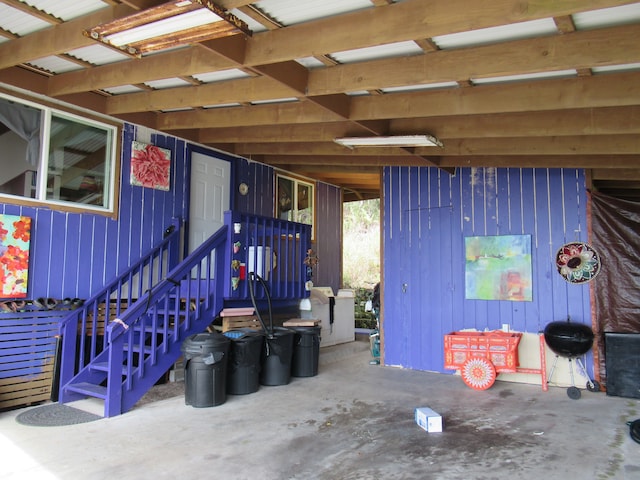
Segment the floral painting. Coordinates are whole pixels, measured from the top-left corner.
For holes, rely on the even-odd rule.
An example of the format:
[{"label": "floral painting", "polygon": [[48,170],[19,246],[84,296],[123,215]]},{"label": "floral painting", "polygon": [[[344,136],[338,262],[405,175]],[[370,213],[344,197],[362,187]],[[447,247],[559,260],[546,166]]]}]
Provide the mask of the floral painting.
[{"label": "floral painting", "polygon": [[465,238],[465,299],[491,300],[532,301],[531,235],[504,235],[502,236],[481,236]]},{"label": "floral painting", "polygon": [[168,191],[170,182],[170,174],[171,152],[167,149],[134,141],[132,145],[132,152],[130,181],[132,185]]},{"label": "floral painting", "polygon": [[31,218],[23,216],[5,215],[0,213],[0,298],[23,298],[27,297],[28,275],[29,250],[31,231]]}]

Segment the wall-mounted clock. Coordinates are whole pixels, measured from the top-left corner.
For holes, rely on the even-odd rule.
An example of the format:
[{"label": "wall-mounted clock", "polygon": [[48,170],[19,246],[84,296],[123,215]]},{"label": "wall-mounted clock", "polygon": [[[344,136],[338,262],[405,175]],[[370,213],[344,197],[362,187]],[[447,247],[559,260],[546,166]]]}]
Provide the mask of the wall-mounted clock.
[{"label": "wall-mounted clock", "polygon": [[238,189],[240,194],[243,195],[247,195],[249,191],[249,186],[245,183],[243,182],[239,184]]}]

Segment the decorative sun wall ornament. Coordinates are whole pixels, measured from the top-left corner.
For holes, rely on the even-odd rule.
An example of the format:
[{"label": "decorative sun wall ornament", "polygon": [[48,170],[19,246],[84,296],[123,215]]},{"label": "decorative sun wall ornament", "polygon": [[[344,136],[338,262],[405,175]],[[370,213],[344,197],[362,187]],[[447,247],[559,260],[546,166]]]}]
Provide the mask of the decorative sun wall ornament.
[{"label": "decorative sun wall ornament", "polygon": [[601,266],[599,254],[589,244],[582,242],[572,242],[564,245],[558,250],[556,257],[556,266],[560,274],[567,282],[577,284],[586,283],[594,279],[599,272]]},{"label": "decorative sun wall ornament", "polygon": [[170,150],[151,145],[133,141],[132,146],[132,151],[130,181],[131,185],[146,187],[165,191],[169,191],[170,177],[171,154]]}]

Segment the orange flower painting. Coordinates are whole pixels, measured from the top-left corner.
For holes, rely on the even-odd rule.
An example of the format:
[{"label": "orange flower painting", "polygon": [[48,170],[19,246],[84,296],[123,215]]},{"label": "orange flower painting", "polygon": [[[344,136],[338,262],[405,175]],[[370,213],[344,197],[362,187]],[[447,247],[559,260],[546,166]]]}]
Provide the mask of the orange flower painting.
[{"label": "orange flower painting", "polygon": [[170,150],[151,145],[134,141],[132,145],[132,151],[130,181],[132,185],[169,191],[171,154]]},{"label": "orange flower painting", "polygon": [[23,298],[27,297],[28,277],[29,250],[31,231],[31,218],[22,216],[0,214],[0,298]]}]

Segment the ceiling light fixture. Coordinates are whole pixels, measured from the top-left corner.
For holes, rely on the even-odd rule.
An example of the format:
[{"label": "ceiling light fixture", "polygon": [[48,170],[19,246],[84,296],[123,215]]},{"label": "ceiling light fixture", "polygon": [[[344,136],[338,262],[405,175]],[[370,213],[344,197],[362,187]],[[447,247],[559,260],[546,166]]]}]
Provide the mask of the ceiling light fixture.
[{"label": "ceiling light fixture", "polygon": [[442,147],[444,145],[438,139],[430,135],[398,135],[396,136],[357,137],[336,138],[334,141],[339,144],[349,148],[358,147],[411,147],[434,146]]},{"label": "ceiling light fixture", "polygon": [[182,45],[243,33],[250,36],[252,33],[247,24],[215,3],[205,0],[177,0],[156,6],[116,20],[99,25],[83,32],[85,36],[121,50],[133,56],[140,57],[146,53]]}]

